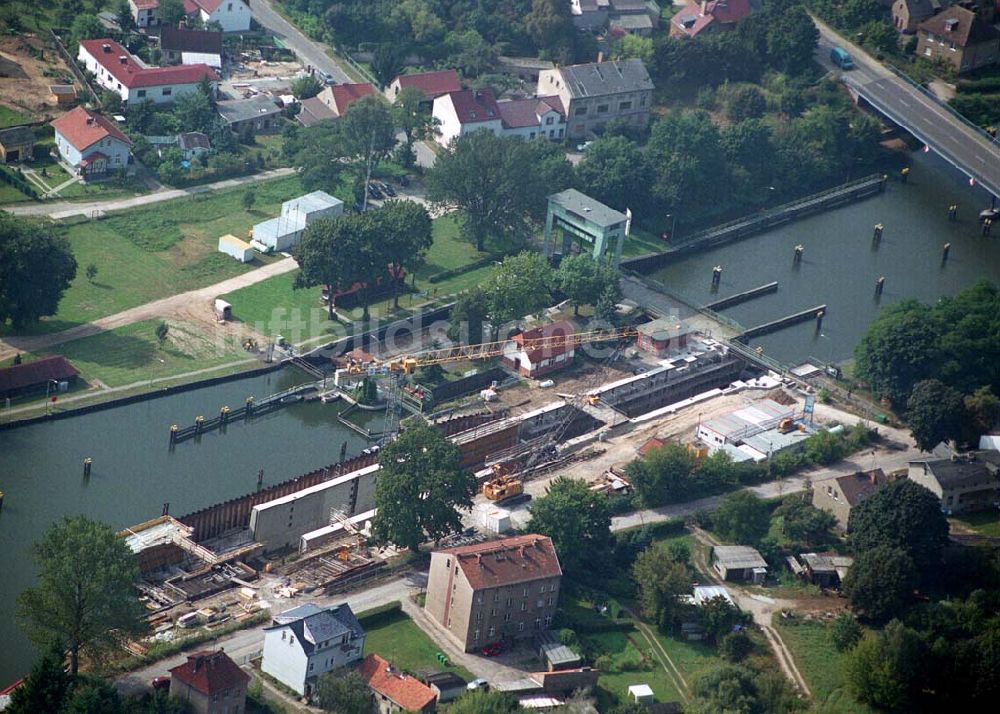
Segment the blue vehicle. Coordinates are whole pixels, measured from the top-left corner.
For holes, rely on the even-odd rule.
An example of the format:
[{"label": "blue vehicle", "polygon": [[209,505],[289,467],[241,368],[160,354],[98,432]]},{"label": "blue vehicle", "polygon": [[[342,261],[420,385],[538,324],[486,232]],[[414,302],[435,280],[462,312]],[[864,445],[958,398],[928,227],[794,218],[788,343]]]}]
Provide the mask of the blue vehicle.
[{"label": "blue vehicle", "polygon": [[831,61],[843,70],[850,70],[854,68],[853,61],[849,53],[840,47],[832,47],[830,55]]}]

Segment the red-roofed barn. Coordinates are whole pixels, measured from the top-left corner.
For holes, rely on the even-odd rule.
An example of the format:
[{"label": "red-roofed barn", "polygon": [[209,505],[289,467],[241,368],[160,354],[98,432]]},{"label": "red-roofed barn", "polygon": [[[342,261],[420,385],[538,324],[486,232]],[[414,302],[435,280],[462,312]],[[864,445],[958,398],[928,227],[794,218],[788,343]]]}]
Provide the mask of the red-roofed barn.
[{"label": "red-roofed barn", "polygon": [[62,382],[69,386],[79,375],[78,370],[62,356],[53,356],[0,369],[0,398],[11,398],[50,390],[54,392],[62,389]]},{"label": "red-roofed barn", "polygon": [[694,37],[733,29],[734,25],[751,14],[750,0],[688,0],[687,5],[671,18],[670,35]]},{"label": "red-roofed barn", "polygon": [[386,91],[387,97],[393,101],[404,87],[413,87],[419,89],[425,96],[427,100],[431,101],[442,95],[462,90],[459,77],[455,69],[438,71],[399,75],[391,83]]},{"label": "red-roofed barn", "polygon": [[112,171],[126,168],[129,162],[131,141],[112,121],[83,107],[77,107],[52,122],[55,135],[55,144],[62,160],[86,179],[100,178]]},{"label": "red-roofed barn", "polygon": [[445,147],[454,139],[476,131],[485,130],[499,136],[503,130],[503,122],[495,96],[491,89],[485,88],[476,90],[466,90],[454,92],[435,98],[433,105],[433,115],[439,122],[439,133],[436,140]]},{"label": "red-roofed barn", "polygon": [[220,77],[212,68],[205,64],[195,64],[166,67],[147,67],[113,39],[81,40],[77,57],[86,70],[94,74],[99,85],[120,95],[123,103],[141,103],[147,100],[160,104],[173,102],[178,96],[198,90],[199,83],[206,77],[215,91]]},{"label": "red-roofed barn", "polygon": [[369,654],[359,666],[358,672],[371,690],[379,714],[394,714],[398,712],[414,712],[427,713],[435,711],[436,695],[433,690],[412,676],[394,668],[390,662],[376,654]]},{"label": "red-roofed barn", "polygon": [[375,91],[373,86],[369,83],[345,83],[327,87],[314,97],[306,99],[301,102],[301,110],[297,117],[298,121],[305,126],[310,126],[320,121],[340,118],[345,114],[350,106],[364,97],[374,95]]},{"label": "red-roofed barn", "polygon": [[529,637],[550,627],[557,606],[562,570],[551,539],[536,533],[523,536],[432,552],[425,609],[465,651],[471,651],[500,640]]},{"label": "red-roofed barn", "polygon": [[244,714],[247,689],[250,678],[222,649],[216,651],[207,651],[188,655],[187,662],[171,669],[170,694],[188,702],[194,714]]}]

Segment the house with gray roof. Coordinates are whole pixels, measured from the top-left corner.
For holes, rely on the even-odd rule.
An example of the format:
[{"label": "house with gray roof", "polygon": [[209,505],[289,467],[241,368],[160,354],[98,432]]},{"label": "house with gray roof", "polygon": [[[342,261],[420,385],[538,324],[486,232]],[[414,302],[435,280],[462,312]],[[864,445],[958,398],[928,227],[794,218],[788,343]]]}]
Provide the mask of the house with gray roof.
[{"label": "house with gray roof", "polygon": [[943,511],[950,513],[958,513],[993,508],[1000,498],[1000,480],[997,475],[1000,470],[1000,452],[991,451],[974,451],[962,454],[955,454],[950,458],[909,461],[908,478],[931,491],[940,498]]},{"label": "house with gray roof", "polygon": [[568,125],[567,136],[572,139],[585,138],[604,129],[610,121],[621,121],[638,128],[645,127],[648,122],[654,85],[642,61],[638,59],[625,59],[560,67],[540,72],[536,92],[538,96],[559,96],[565,111]]},{"label": "house with gray roof", "polygon": [[255,134],[264,134],[275,133],[280,130],[282,123],[282,110],[275,102],[273,98],[265,95],[258,95],[247,99],[230,100],[217,102],[216,108],[219,114],[232,131],[239,133],[250,130]]},{"label": "house with gray roof", "polygon": [[302,696],[310,697],[318,676],[335,669],[361,660],[365,641],[365,632],[347,603],[324,609],[311,602],[274,615],[271,626],[264,629],[265,636],[261,669]]}]

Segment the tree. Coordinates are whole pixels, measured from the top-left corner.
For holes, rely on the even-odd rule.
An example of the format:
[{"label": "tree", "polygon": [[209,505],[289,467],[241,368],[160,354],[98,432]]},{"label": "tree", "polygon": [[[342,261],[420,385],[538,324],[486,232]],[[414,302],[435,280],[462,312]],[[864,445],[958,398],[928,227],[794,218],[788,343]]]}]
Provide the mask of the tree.
[{"label": "tree", "polygon": [[527,528],[531,532],[536,532],[549,536],[552,540],[564,570],[571,573],[592,572],[611,550],[611,518],[606,498],[590,490],[583,481],[558,476],[549,486],[545,496],[534,501],[530,507],[531,518]]},{"label": "tree", "polygon": [[16,330],[45,316],[54,315],[64,292],[76,276],[77,264],[70,245],[66,238],[53,232],[50,228],[40,223],[27,221],[0,211],[0,326],[9,320]]},{"label": "tree", "polygon": [[841,652],[847,652],[853,649],[861,639],[864,633],[862,628],[857,619],[847,612],[841,612],[834,620],[830,628],[830,635],[836,649]]},{"label": "tree", "polygon": [[880,633],[867,635],[853,650],[846,663],[846,672],[849,688],[858,700],[889,711],[913,711],[921,693],[923,672],[922,661],[926,654],[918,633],[894,620]]},{"label": "tree", "polygon": [[98,266],[94,263],[90,263],[86,266],[85,273],[88,281],[92,284],[98,273]]},{"label": "tree", "polygon": [[766,112],[767,106],[766,98],[762,90],[754,84],[742,84],[730,88],[725,99],[727,117],[734,122],[760,118]]},{"label": "tree", "polygon": [[296,77],[291,83],[290,88],[292,93],[297,99],[302,100],[314,97],[322,91],[324,85],[312,74],[307,74]]},{"label": "tree", "polygon": [[120,29],[126,36],[137,28],[129,6],[128,2],[121,2],[117,7],[115,14],[116,21]]},{"label": "tree", "polygon": [[478,285],[459,295],[450,313],[449,319],[448,338],[460,344],[476,345],[483,342],[483,332],[485,323],[488,319],[489,309],[488,297],[485,291]]},{"label": "tree", "polygon": [[695,200],[704,201],[707,197],[718,196],[725,189],[728,173],[720,134],[708,113],[699,110],[693,111],[674,112],[654,123],[647,147],[647,165],[653,168],[655,180],[652,188],[654,196],[674,209]]},{"label": "tree", "polygon": [[494,325],[517,319],[527,314],[532,313],[550,304],[551,296],[549,288],[552,281],[552,271],[544,256],[536,252],[525,251],[513,256],[507,256],[492,273],[483,287],[489,304],[490,316]]},{"label": "tree", "polygon": [[459,450],[436,429],[424,423],[406,429],[396,440],[380,451],[381,468],[376,486],[375,499],[377,513],[372,526],[373,541],[378,544],[391,543],[418,553],[420,544],[429,538],[436,541],[462,528],[461,509],[470,509],[476,486],[475,478],[461,468]]},{"label": "tree", "polygon": [[375,170],[380,162],[390,155],[396,144],[395,132],[390,108],[380,98],[373,96],[366,96],[351,105],[350,109],[336,124],[339,149],[339,155],[352,161],[359,177],[363,178]]},{"label": "tree", "polygon": [[766,56],[772,67],[790,74],[805,73],[812,64],[814,53],[818,45],[819,31],[802,5],[796,4],[779,13],[768,13],[769,28],[766,35],[767,49]]},{"label": "tree", "polygon": [[221,120],[213,106],[210,94],[203,90],[187,92],[181,95],[174,102],[173,114],[181,131],[212,133],[214,126]]},{"label": "tree", "polygon": [[942,329],[929,308],[912,300],[905,300],[887,307],[870,325],[855,350],[856,373],[859,378],[868,381],[876,394],[885,396],[897,404],[903,404],[917,382],[933,375],[939,360],[938,339]]},{"label": "tree", "polygon": [[563,61],[572,46],[575,30],[569,4],[560,0],[532,0],[531,9],[524,21],[526,31],[545,56]]},{"label": "tree", "polygon": [[671,442],[662,447],[651,449],[644,457],[633,461],[625,468],[638,497],[644,506],[655,506],[670,502],[677,502],[688,494],[690,487],[690,478],[696,467],[695,458],[684,445]]},{"label": "tree", "polygon": [[735,663],[741,662],[753,652],[754,644],[748,635],[743,631],[731,632],[723,636],[720,642],[720,653],[724,659],[730,662]]},{"label": "tree", "polygon": [[70,31],[73,46],[77,44],[82,40],[100,38],[105,36],[109,33],[96,15],[90,14],[80,14],[75,17],[72,23]]},{"label": "tree", "polygon": [[843,589],[854,608],[864,613],[865,617],[875,622],[884,622],[902,613],[909,604],[918,579],[916,565],[903,549],[883,545],[858,552],[843,582]]},{"label": "tree", "polygon": [[77,679],[71,695],[63,710],[63,714],[124,714],[123,702],[114,686],[98,678],[89,676],[82,676]]},{"label": "tree", "polygon": [[242,194],[241,202],[243,207],[246,211],[250,211],[256,203],[257,196],[254,188],[249,188]]},{"label": "tree", "polygon": [[654,44],[652,39],[629,33],[614,42],[612,55],[614,59],[625,59],[634,58],[639,59],[648,65],[651,64],[654,58]]},{"label": "tree", "polygon": [[425,206],[412,201],[398,200],[389,200],[384,203],[375,214],[380,240],[379,252],[383,255],[390,270],[395,308],[399,308],[398,297],[400,284],[405,278],[406,272],[411,272],[421,264],[433,241],[433,224]]},{"label": "tree", "polygon": [[409,147],[416,138],[427,135],[434,126],[435,121],[431,114],[424,109],[426,98],[422,90],[411,86],[403,87],[393,102],[392,111],[394,123],[406,135],[406,143]]},{"label": "tree", "polygon": [[544,197],[567,186],[572,176],[572,170],[559,148],[546,142],[527,142],[520,138],[498,137],[489,132],[474,132],[453,140],[443,153],[438,156],[434,166],[427,174],[428,198],[437,203],[459,209],[461,236],[483,251],[490,240],[505,250],[525,244],[533,233],[533,221],[544,216],[546,202]]},{"label": "tree", "polygon": [[781,674],[774,672],[757,673],[743,665],[726,664],[700,672],[694,682],[693,691],[694,697],[683,706],[685,714],[765,714],[785,714],[803,709],[803,704]]},{"label": "tree", "polygon": [[908,479],[901,479],[879,489],[870,497],[851,509],[848,524],[849,537],[854,552],[859,554],[881,546],[902,548],[912,559],[919,571],[932,570],[939,566],[944,548],[948,541],[949,525],[942,511],[938,497],[927,489]]},{"label": "tree", "polygon": [[644,550],[634,562],[632,573],[638,588],[639,600],[644,616],[655,622],[662,631],[667,631],[674,623],[683,606],[681,598],[691,592],[692,574],[684,559],[660,544],[653,544]]},{"label": "tree", "polygon": [[169,324],[165,321],[160,321],[155,329],[155,333],[160,347],[162,347],[169,333]]},{"label": "tree", "polygon": [[525,711],[519,704],[513,695],[506,692],[488,691],[479,689],[463,695],[449,706],[449,714],[517,714]]},{"label": "tree", "polygon": [[964,427],[965,431],[964,440],[969,443],[974,443],[980,435],[991,432],[996,424],[997,416],[1000,411],[1000,401],[989,386],[979,387],[973,394],[964,397],[964,406],[965,412]]},{"label": "tree", "polygon": [[742,490],[727,496],[713,515],[713,527],[724,539],[738,544],[753,545],[766,535],[770,524],[770,514],[765,502],[749,491]]},{"label": "tree", "polygon": [[574,305],[574,314],[578,315],[580,304],[594,305],[607,290],[610,297],[617,288],[616,302],[621,298],[620,273],[606,260],[595,260],[588,252],[563,258],[555,275],[555,283],[560,291],[567,295]]},{"label": "tree", "polygon": [[[320,285],[326,287],[329,319],[334,320],[335,296],[339,290],[350,289],[357,281],[372,280],[375,266],[373,221],[370,214],[350,214],[338,217],[317,220],[308,225],[293,253],[300,267],[293,284],[296,290]],[[367,315],[367,298],[364,299],[365,314]]]},{"label": "tree", "polygon": [[718,642],[727,634],[740,627],[744,626],[750,622],[750,615],[742,611],[729,600],[722,596],[716,596],[702,603],[699,609],[699,617],[707,638],[713,642]]},{"label": "tree", "polygon": [[176,27],[186,14],[184,9],[183,0],[160,0],[158,7],[157,14],[159,19],[162,24]]},{"label": "tree", "polygon": [[62,648],[55,644],[49,644],[33,665],[31,671],[22,684],[13,691],[10,703],[5,711],[8,714],[35,714],[39,712],[59,712],[70,694],[73,680],[64,668],[64,653]]},{"label": "tree", "polygon": [[811,546],[826,542],[830,535],[829,531],[836,525],[836,518],[831,514],[813,506],[808,493],[791,495],[785,498],[782,503],[774,512],[774,516],[780,519],[782,531],[786,537],[795,542]]},{"label": "tree", "polygon": [[395,43],[384,43],[378,45],[374,50],[371,65],[373,73],[381,86],[388,86],[405,66],[405,55],[400,45]]},{"label": "tree", "polygon": [[56,641],[69,652],[71,675],[77,674],[81,652],[95,659],[124,639],[144,633],[147,627],[142,607],[135,595],[134,586],[139,574],[135,556],[123,539],[119,538],[111,527],[84,516],[67,516],[49,528],[34,548],[39,584],[18,595],[18,614],[33,639],[42,643]]},{"label": "tree", "polygon": [[906,420],[911,429],[911,433],[918,447],[924,451],[932,451],[940,442],[956,439],[960,436],[965,404],[960,393],[936,379],[926,379],[915,384],[907,402]]},{"label": "tree", "polygon": [[576,166],[576,173],[581,187],[587,194],[608,205],[621,210],[631,208],[635,211],[641,211],[649,205],[650,168],[646,162],[644,154],[636,143],[623,136],[613,136],[598,139],[589,146],[583,160]]},{"label": "tree", "polygon": [[340,714],[370,714],[372,709],[371,694],[364,680],[356,671],[342,668],[325,673],[319,677],[316,687],[316,697],[318,705],[325,711]]}]

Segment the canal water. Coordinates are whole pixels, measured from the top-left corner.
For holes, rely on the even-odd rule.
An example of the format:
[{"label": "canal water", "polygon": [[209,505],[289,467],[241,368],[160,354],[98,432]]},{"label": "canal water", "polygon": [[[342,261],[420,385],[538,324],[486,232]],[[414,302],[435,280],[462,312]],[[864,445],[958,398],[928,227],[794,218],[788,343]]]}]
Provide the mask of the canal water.
[{"label": "canal water", "polygon": [[[183,515],[209,505],[254,491],[259,470],[263,469],[266,486],[338,461],[342,442],[348,442],[348,458],[368,446],[364,438],[336,421],[342,403],[299,402],[249,422],[231,422],[224,433],[212,432],[169,448],[168,431],[170,424],[189,425],[197,415],[214,416],[222,406],[239,407],[250,394],[260,398],[312,379],[293,367],[268,375],[245,379],[67,419],[0,432],[0,487],[7,495],[0,517],[0,687],[27,673],[35,652],[15,622],[15,596],[34,582],[31,547],[50,524],[67,514],[86,514],[119,529],[160,515],[163,504],[169,501],[171,514]],[[89,456],[94,460],[90,479],[82,478],[82,461]]]},{"label": "canal water", "polygon": [[[766,354],[793,365],[811,358],[827,363],[848,360],[867,327],[885,306],[908,297],[931,303],[943,296],[953,295],[981,277],[1000,283],[1000,225],[994,229],[992,238],[982,237],[978,213],[991,204],[988,195],[934,155],[920,152],[913,154],[908,184],[890,181],[884,194],[804,219],[730,245],[686,256],[653,275],[675,292],[704,304],[773,281],[779,281],[778,292],[720,311],[748,328],[821,304],[829,305],[820,332],[812,321],[752,340],[753,346],[763,345]],[[711,291],[712,268],[719,264],[724,270],[718,292]],[[874,224],[885,224],[884,237],[876,247],[872,241]],[[948,221],[948,205],[959,203],[959,222]],[[798,266],[792,261],[795,245],[804,245],[804,258]],[[887,279],[881,299],[875,296],[875,283],[881,275]],[[952,243],[948,262],[942,262],[942,245]]]}]

